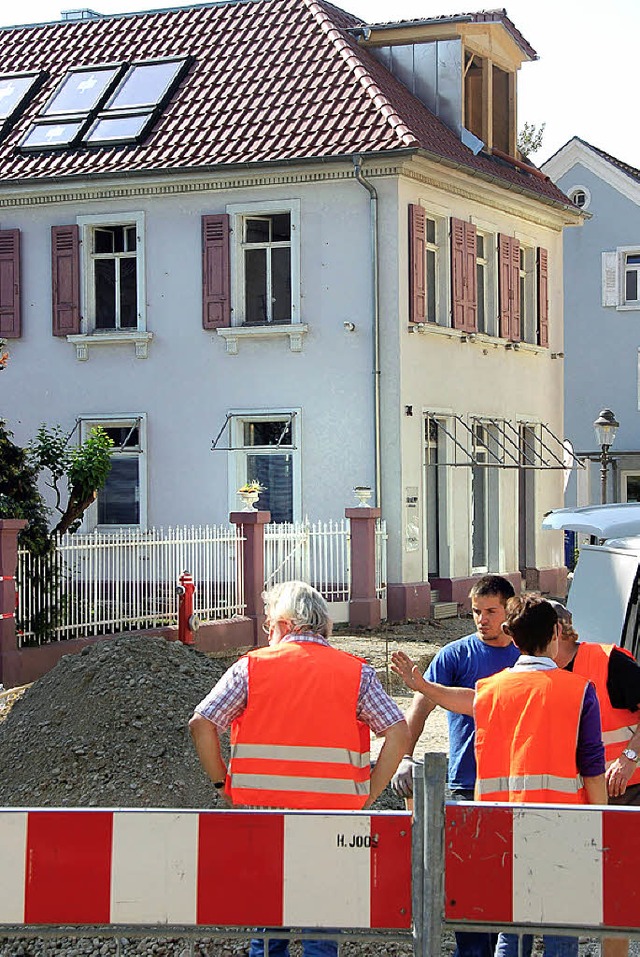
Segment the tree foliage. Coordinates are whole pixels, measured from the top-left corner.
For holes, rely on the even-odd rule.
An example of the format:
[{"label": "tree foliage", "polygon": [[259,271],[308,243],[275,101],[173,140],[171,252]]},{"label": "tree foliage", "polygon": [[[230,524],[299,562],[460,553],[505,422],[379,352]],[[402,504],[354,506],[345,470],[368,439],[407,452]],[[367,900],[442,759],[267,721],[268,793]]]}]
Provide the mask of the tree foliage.
[{"label": "tree foliage", "polygon": [[52,543],[48,525],[49,511],[38,488],[38,469],[30,460],[27,451],[14,443],[12,439],[13,432],[9,431],[4,420],[0,419],[0,519],[17,518],[27,520],[28,525],[20,534],[19,543],[35,554],[43,555],[51,551]]},{"label": "tree foliage", "polygon": [[525,122],[521,131],[519,132],[517,145],[520,152],[524,157],[528,157],[539,150],[542,145],[546,123],[542,123],[538,128],[535,124]]},{"label": "tree foliage", "polygon": [[[44,555],[52,550],[56,536],[67,531],[75,531],[79,527],[83,514],[95,499],[97,492],[105,483],[111,466],[110,453],[113,443],[105,431],[94,427],[81,445],[70,445],[70,435],[57,426],[51,428],[41,425],[34,440],[24,449],[14,443],[4,420],[0,420],[0,518],[25,518],[29,523],[20,536],[20,544],[36,555]],[[52,511],[46,504],[38,488],[39,477],[53,493],[54,511],[60,516],[53,528],[49,528]]]},{"label": "tree foliage", "polygon": [[[97,491],[104,486],[111,467],[110,453],[113,443],[107,433],[99,427],[93,427],[84,442],[76,446],[70,444],[70,436],[57,425],[51,428],[41,425],[34,440],[29,444],[29,456],[38,472],[42,474],[45,483],[53,492],[55,509],[61,516],[52,531],[53,535],[78,530],[83,514],[96,498]],[[66,503],[63,508],[64,493],[61,486],[66,480]]]}]

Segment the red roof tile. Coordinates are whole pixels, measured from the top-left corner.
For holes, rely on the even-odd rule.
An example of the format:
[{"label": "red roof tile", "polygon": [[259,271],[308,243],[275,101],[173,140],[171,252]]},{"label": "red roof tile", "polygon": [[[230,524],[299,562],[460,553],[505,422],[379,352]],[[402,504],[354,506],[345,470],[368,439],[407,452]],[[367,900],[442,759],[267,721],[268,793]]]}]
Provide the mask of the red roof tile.
[{"label": "red roof tile", "polygon": [[[322,0],[239,0],[170,10],[0,29],[0,61],[3,73],[41,69],[49,72],[48,80],[8,136],[0,142],[0,176],[5,183],[161,170],[182,170],[300,158],[329,157],[416,149],[551,201],[569,205],[565,196],[551,183],[486,155],[474,156],[461,141],[346,31],[362,21]],[[147,138],[139,145],[27,153],[15,149],[35,117],[70,67],[188,55],[194,62]]]}]

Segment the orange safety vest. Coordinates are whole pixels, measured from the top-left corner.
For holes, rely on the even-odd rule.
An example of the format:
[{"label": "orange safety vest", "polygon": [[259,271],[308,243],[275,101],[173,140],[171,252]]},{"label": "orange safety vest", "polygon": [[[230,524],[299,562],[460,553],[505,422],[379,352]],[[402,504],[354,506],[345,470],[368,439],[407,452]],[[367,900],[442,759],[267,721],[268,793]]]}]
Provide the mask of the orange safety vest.
[{"label": "orange safety vest", "polygon": [[584,678],[558,669],[528,671],[506,670],[477,682],[474,709],[476,727],[475,744],[477,767],[476,799],[487,801],[561,803],[586,803],[586,796],[576,763],[576,751],[581,713],[587,682]]},{"label": "orange safety vest", "polygon": [[[635,661],[633,655],[628,651],[615,645],[580,642],[574,659],[573,672],[590,680],[594,683],[600,706],[603,742],[605,749],[605,759],[607,768],[619,757],[635,731],[640,719],[640,711],[633,711],[612,707],[607,688],[608,671],[611,651],[615,648]],[[637,766],[628,782],[627,786],[640,783],[640,767]]]},{"label": "orange safety vest", "polygon": [[286,641],[266,648],[257,649],[248,653],[248,697],[246,710],[231,726],[231,750],[226,789],[235,804],[294,809],[362,809],[369,794],[370,760],[370,730],[356,715],[363,660],[332,647],[313,642]]}]

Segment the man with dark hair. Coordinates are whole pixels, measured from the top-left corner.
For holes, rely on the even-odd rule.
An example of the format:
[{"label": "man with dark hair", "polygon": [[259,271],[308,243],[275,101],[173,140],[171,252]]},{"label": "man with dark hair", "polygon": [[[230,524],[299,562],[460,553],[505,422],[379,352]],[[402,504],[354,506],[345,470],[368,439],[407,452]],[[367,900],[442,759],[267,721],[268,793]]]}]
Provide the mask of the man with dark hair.
[{"label": "man with dark hair", "polygon": [[[513,665],[519,654],[510,637],[502,631],[507,600],[514,595],[513,585],[500,575],[485,575],[476,582],[470,592],[473,618],[477,629],[475,633],[452,642],[439,651],[424,674],[427,679],[449,687],[473,689],[478,680],[488,677]],[[476,775],[476,766],[474,752],[474,722],[470,715],[449,712],[447,716],[449,729],[449,758],[448,781],[454,800],[473,800]],[[413,751],[427,719],[437,704],[422,694],[416,693],[406,716],[410,737],[410,748],[403,758],[391,783],[394,790],[406,799],[412,797]],[[454,957],[493,957],[497,935],[484,932],[455,933],[457,946]]]},{"label": "man with dark hair", "polygon": [[[476,728],[475,746],[478,771],[475,796],[477,800],[563,804],[606,804],[605,768],[598,700],[594,686],[584,677],[559,669],[553,659],[557,656],[560,631],[557,614],[551,603],[536,595],[511,598],[507,603],[503,632],[511,636],[521,653],[513,667],[479,681],[474,692],[466,688],[453,689],[425,681],[409,657],[401,652],[394,653],[392,667],[413,690],[421,692],[445,707],[458,709],[474,717]],[[495,957],[528,957],[532,948],[532,936],[524,935],[521,951],[517,935],[500,933]],[[578,957],[578,939],[566,936],[544,935],[545,957]]]}]

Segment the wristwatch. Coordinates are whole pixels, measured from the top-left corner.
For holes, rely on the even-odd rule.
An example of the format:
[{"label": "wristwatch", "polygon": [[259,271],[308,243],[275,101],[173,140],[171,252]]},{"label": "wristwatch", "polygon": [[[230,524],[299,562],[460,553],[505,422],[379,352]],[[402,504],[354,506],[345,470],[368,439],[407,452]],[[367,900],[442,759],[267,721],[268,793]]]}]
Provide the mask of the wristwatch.
[{"label": "wristwatch", "polygon": [[640,757],[636,751],[630,748],[622,750],[622,755],[633,762],[638,763]]}]

